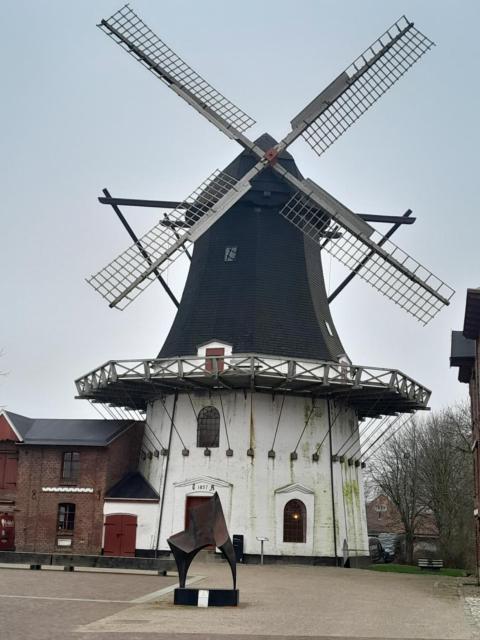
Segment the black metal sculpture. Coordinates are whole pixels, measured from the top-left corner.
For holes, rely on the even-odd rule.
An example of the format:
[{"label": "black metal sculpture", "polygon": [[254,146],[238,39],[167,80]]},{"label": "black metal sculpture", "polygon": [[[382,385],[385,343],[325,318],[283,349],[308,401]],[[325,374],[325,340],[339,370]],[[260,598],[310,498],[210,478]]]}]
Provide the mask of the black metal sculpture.
[{"label": "black metal sculpture", "polygon": [[180,588],[184,589],[188,570],[191,563],[198,552],[207,546],[214,545],[220,549],[230,566],[233,582],[233,589],[236,590],[236,558],[232,542],[228,532],[220,500],[216,491],[213,496],[200,505],[191,509],[188,528],[171,536],[167,541],[174,556],[178,568]]}]

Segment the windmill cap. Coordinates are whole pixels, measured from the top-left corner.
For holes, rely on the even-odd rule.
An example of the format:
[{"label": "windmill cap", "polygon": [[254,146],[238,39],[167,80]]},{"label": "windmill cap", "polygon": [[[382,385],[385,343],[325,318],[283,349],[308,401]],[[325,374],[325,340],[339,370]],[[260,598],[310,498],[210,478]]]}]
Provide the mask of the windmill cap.
[{"label": "windmill cap", "polygon": [[[267,151],[273,147],[278,144],[278,141],[274,139],[271,135],[265,132],[255,140],[255,144],[261,148],[262,150]],[[293,160],[293,158],[291,154],[284,150],[279,154],[279,158]]]},{"label": "windmill cap", "polygon": [[[245,149],[223,170],[234,179],[240,179],[253,167],[258,163],[258,157],[249,149]],[[273,171],[268,167],[266,170],[252,179],[252,188],[258,190],[265,191],[263,190],[281,191],[288,193],[292,190],[279,176],[273,175]],[[278,161],[292,174],[299,179],[302,179],[301,173],[296,165],[294,160],[290,153],[283,151],[278,156]],[[279,143],[269,134],[265,133],[255,140],[255,144],[264,151],[267,151]]]}]

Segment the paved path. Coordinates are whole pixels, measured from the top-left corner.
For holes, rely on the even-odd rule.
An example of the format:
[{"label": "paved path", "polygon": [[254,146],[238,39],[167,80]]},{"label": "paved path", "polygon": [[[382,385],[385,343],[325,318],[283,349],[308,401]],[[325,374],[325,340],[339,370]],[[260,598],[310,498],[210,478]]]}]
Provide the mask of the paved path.
[{"label": "paved path", "polygon": [[[119,612],[132,605],[132,601],[144,598],[146,594],[151,593],[175,584],[177,578],[154,575],[145,575],[84,571],[67,572],[55,570],[32,571],[28,569],[1,568],[0,573],[0,640],[68,640],[82,637],[72,631],[76,627]],[[95,635],[87,634],[88,640],[94,640]],[[101,638],[106,639],[102,633]]]},{"label": "paved path", "polygon": [[[172,589],[176,578],[144,575],[0,569],[0,640],[141,640],[149,640],[154,637],[160,640],[297,640],[349,640],[353,638],[360,640],[469,640],[480,636],[469,606],[465,617],[463,597],[459,596],[457,579],[317,567],[285,566],[239,566],[239,581],[241,605],[237,608],[218,608],[174,607]],[[230,587],[227,567],[222,563],[197,563],[192,566],[192,576],[204,576],[195,587]]]},{"label": "paved path", "polygon": [[[282,640],[288,638],[356,638],[462,640],[476,637],[474,626],[465,618],[463,598],[459,597],[456,579],[447,578],[304,566],[239,566],[240,607],[236,608],[219,608],[173,607],[171,594],[160,597],[157,601],[132,607],[98,621],[76,628],[82,633],[110,632],[142,634],[151,633],[180,640],[210,640],[224,638],[231,640],[258,638]],[[190,572],[207,576],[196,587],[230,587],[226,565],[221,564],[195,564]]]}]

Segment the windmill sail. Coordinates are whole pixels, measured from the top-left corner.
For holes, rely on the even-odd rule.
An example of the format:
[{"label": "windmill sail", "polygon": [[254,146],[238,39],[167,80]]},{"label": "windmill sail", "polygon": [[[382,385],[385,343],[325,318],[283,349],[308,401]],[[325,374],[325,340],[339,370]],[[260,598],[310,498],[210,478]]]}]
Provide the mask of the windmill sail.
[{"label": "windmill sail", "polygon": [[[135,243],[96,274],[87,279],[88,283],[106,299],[111,307],[125,308],[169,266],[182,254],[182,247],[195,240],[239,199],[251,187],[247,181],[238,182],[227,174],[217,170],[205,181],[178,207],[168,213],[168,221],[162,220],[139,239],[139,244]],[[149,255],[150,263],[145,260],[145,252]]]},{"label": "windmill sail", "polygon": [[[388,241],[379,246],[381,235],[376,231],[369,237],[351,232],[332,211],[328,211],[301,192],[296,192],[279,213],[310,238],[322,245],[325,250],[349,269],[357,272],[360,277],[424,324],[428,323],[449,301],[455,291],[392,242]],[[343,228],[341,236],[334,235],[326,242],[322,242],[327,232],[339,227]]]},{"label": "windmill sail", "polygon": [[168,47],[142,20],[129,6],[125,5],[108,19],[102,20],[98,26],[131,55],[197,110],[225,133],[235,139],[243,132],[255,124],[255,120],[234,104],[214,88]]},{"label": "windmill sail", "polygon": [[288,144],[301,135],[318,155],[322,154],[422,57],[435,44],[415,28],[412,22],[403,16],[369,47],[340,75],[291,121],[292,131],[285,139]]}]

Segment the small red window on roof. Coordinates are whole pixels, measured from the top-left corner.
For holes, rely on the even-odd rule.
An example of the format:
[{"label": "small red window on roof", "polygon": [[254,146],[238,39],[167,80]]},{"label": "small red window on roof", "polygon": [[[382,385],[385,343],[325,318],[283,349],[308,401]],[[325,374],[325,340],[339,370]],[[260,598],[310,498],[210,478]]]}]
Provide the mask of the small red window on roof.
[{"label": "small red window on roof", "polygon": [[[223,372],[224,368],[224,362],[225,348],[206,348],[206,370],[210,372]],[[222,356],[216,358],[213,356]]]}]

